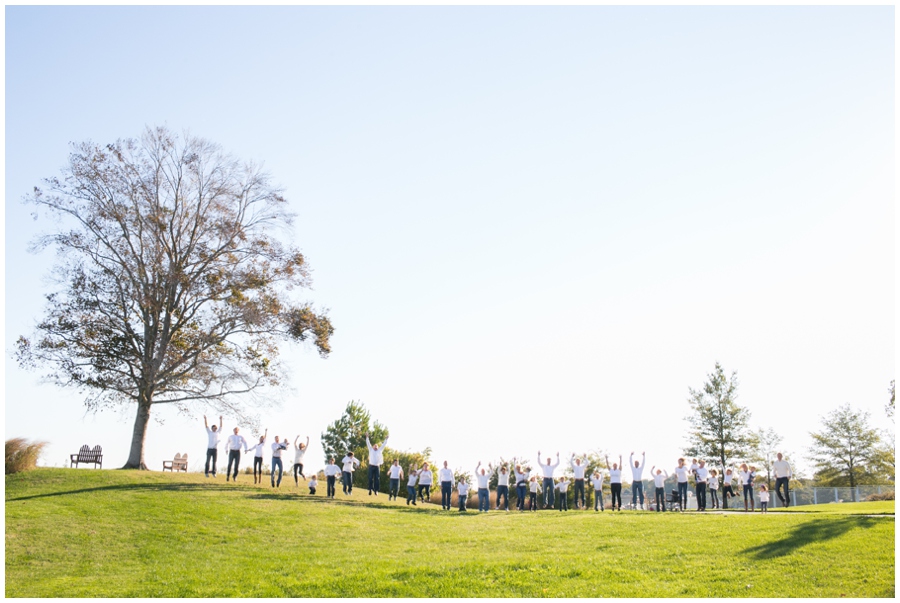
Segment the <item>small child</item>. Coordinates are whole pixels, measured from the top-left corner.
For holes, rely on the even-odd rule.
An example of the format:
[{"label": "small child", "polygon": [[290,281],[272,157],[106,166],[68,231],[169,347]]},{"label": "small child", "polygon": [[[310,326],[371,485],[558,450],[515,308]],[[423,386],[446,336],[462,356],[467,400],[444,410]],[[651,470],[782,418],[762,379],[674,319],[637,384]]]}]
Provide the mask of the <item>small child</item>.
[{"label": "small child", "polygon": [[718,490],[719,488],[719,480],[717,476],[718,475],[716,469],[711,469],[708,484],[713,508],[718,510],[719,506]]},{"label": "small child", "polygon": [[603,476],[599,471],[595,471],[591,479],[594,490],[595,511],[604,511],[603,496],[603,484],[604,480]]},{"label": "small child", "polygon": [[407,491],[408,492],[406,504],[411,504],[416,505],[416,485],[418,480],[419,474],[417,470],[417,466],[414,464],[409,467]]},{"label": "small child", "polygon": [[470,486],[468,482],[464,480],[462,480],[457,484],[458,494],[459,512],[466,512],[466,503]]},{"label": "small child", "polygon": [[[657,512],[665,512],[665,481],[668,477],[668,473],[661,469],[657,469],[656,470],[655,466],[651,468],[651,476],[653,477],[655,488],[655,504]],[[653,472],[654,468],[656,471],[655,475]]]},{"label": "small child", "polygon": [[769,500],[769,493],[766,485],[762,484],[760,487],[759,496],[761,511],[762,513],[766,513]]},{"label": "small child", "polygon": [[529,507],[531,511],[536,511],[537,509],[536,503],[537,495],[540,489],[537,476],[533,476],[530,478],[529,489],[530,489],[529,494],[530,507]]},{"label": "small child", "polygon": [[310,495],[315,495],[317,486],[317,478],[315,474],[310,477],[308,483],[309,491]]},{"label": "small child", "polygon": [[568,487],[571,482],[567,478],[561,477],[555,487],[559,491],[560,495],[560,509],[561,513],[563,510],[568,511],[567,496],[567,491]]}]

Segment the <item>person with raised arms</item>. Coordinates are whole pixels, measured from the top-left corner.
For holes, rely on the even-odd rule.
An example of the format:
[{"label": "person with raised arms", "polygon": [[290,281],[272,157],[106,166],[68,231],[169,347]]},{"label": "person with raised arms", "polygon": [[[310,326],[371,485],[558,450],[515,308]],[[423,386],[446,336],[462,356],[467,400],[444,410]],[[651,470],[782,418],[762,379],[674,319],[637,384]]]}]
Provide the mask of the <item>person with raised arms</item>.
[{"label": "person with raised arms", "polygon": [[554,494],[555,488],[554,472],[560,463],[559,452],[557,452],[557,460],[555,464],[551,464],[551,458],[547,456],[547,463],[545,464],[540,462],[541,454],[538,450],[537,461],[543,472],[543,493],[544,497],[543,504],[543,508],[555,508]]},{"label": "person with raised arms", "polygon": [[619,463],[613,463],[611,467],[607,456],[605,457],[610,476],[610,482],[612,505],[612,509],[614,512],[617,508],[616,502],[618,499],[618,510],[621,511],[622,499],[621,500],[622,484],[622,471],[621,466],[622,458],[619,454]]},{"label": "person with raised arms", "polygon": [[745,508],[745,512],[748,511],[748,500],[749,502],[749,511],[755,511],[755,503],[753,489],[753,482],[755,477],[754,472],[754,468],[748,468],[747,464],[745,463],[740,466],[741,470],[739,474],[743,490],[743,496]]},{"label": "person with raised arms", "polygon": [[208,444],[205,467],[205,475],[208,479],[210,472],[210,466],[211,464],[213,477],[216,477],[217,449],[220,440],[223,417],[220,415],[220,422],[217,427],[214,423],[211,429],[208,423],[206,415],[204,415],[204,423],[208,436]]},{"label": "person with raised arms", "polygon": [[[273,488],[275,487],[279,487],[282,480],[283,471],[283,467],[281,455],[282,451],[287,449],[289,445],[287,441],[281,442],[280,443],[279,436],[275,436],[274,442],[271,446],[272,451],[271,472],[271,484]],[[277,486],[276,485],[275,477],[276,467],[278,472]]]},{"label": "person with raised arms", "polygon": [[420,500],[425,503],[430,501],[430,490],[433,483],[433,474],[428,462],[424,462],[419,474],[419,481],[418,492]]},{"label": "person with raised arms", "polygon": [[498,483],[496,497],[496,509],[500,511],[501,505],[501,495],[504,500],[504,507],[505,511],[509,512],[509,480],[510,476],[507,465],[503,464],[496,470]]},{"label": "person with raised arms", "polygon": [[417,505],[416,500],[416,487],[420,472],[417,468],[417,464],[414,464],[409,467],[409,471],[407,489],[407,499],[406,504]]},{"label": "person with raised arms", "polygon": [[574,452],[570,459],[569,463],[573,473],[574,484],[573,491],[574,505],[577,511],[578,508],[586,509],[585,494],[585,474],[587,469],[587,465],[582,465],[582,458],[576,458]]},{"label": "person with raised arms", "polygon": [[516,505],[517,510],[521,511],[525,511],[525,501],[528,484],[528,474],[522,472],[522,468],[520,464],[515,464],[516,458],[514,457],[512,461],[514,468],[514,475],[516,482],[516,494],[517,498]]},{"label": "person with raised arms", "polygon": [[642,472],[645,465],[645,452],[642,452],[642,459],[640,463],[634,460],[634,452],[632,452],[630,456],[630,465],[632,465],[632,475],[633,479],[632,484],[632,508],[636,510],[637,507],[638,500],[639,498],[641,510],[644,506],[644,497],[642,477]]},{"label": "person with raised arms", "polygon": [[335,460],[334,457],[330,457],[327,464],[324,469],[324,473],[326,477],[326,497],[334,499],[336,490],[335,484],[337,475],[341,474],[341,467],[335,464]]},{"label": "person with raised arms", "polygon": [[599,470],[595,470],[592,476],[591,481],[594,491],[594,504],[595,512],[600,511],[604,511],[603,496],[603,491],[602,491],[604,480],[603,474]]},{"label": "person with raised arms", "polygon": [[650,473],[654,481],[655,489],[655,503],[657,512],[665,512],[665,481],[668,477],[668,475],[665,471],[661,469],[654,471],[656,468],[653,466]]},{"label": "person with raised arms", "polygon": [[722,483],[722,509],[728,509],[728,502],[729,496],[732,498],[736,497],[733,487],[733,483],[735,478],[735,473],[733,468],[725,469],[723,466]]},{"label": "person with raised arms", "polygon": [[485,469],[481,467],[482,465],[480,460],[477,466],[476,465],[475,476],[477,481],[478,511],[481,512],[489,512],[489,486],[490,474],[486,473]]},{"label": "person with raised arms", "polygon": [[353,452],[351,451],[341,460],[342,466],[342,477],[343,493],[346,495],[351,495],[353,486],[353,473],[360,464],[360,461],[355,457]]},{"label": "person with raised arms", "polygon": [[[239,427],[233,428],[233,434],[228,437],[226,443],[226,447],[228,451],[228,463],[226,471],[226,481],[232,480],[236,481],[238,473],[241,454],[242,449],[246,452],[248,448],[248,444],[244,437],[239,434]],[[233,464],[233,477],[231,477],[232,469]]]},{"label": "person with raised arms", "polygon": [[264,449],[267,437],[267,430],[266,428],[264,435],[260,436],[259,443],[250,449],[254,450],[253,464],[254,484],[261,483]]},{"label": "person with raised arms", "polygon": [[303,472],[303,461],[308,448],[309,440],[309,436],[307,436],[305,444],[298,442],[301,436],[299,434],[295,439],[294,445],[295,453],[295,459],[293,467],[293,476],[295,480],[295,487],[299,487],[299,481],[298,476],[306,480],[306,477]]},{"label": "person with raised arms", "polygon": [[453,471],[449,469],[447,460],[443,461],[443,468],[438,471],[438,479],[441,489],[442,505],[442,509],[449,510],[451,509],[451,503],[452,491],[454,483],[454,478]]},{"label": "person with raised arms", "polygon": [[564,511],[568,511],[567,493],[568,487],[571,482],[564,476],[559,479],[559,480],[555,487],[559,492],[560,496],[560,506],[559,508],[560,512]]},{"label": "person with raised arms", "polygon": [[389,496],[389,500],[396,500],[398,496],[399,486],[400,480],[405,476],[401,467],[400,467],[398,459],[394,459],[391,466],[389,468],[390,489]]},{"label": "person with raised arms", "polygon": [[[773,464],[773,469],[776,479],[775,487],[777,496],[784,507],[790,507],[789,486],[789,481],[792,476],[792,469],[788,461],[784,460],[782,453],[777,452],[777,459]],[[782,494],[782,487],[784,493]]]},{"label": "person with raised arms", "polygon": [[679,500],[679,504],[681,511],[685,511],[687,504],[687,498],[688,478],[689,470],[685,463],[685,458],[679,458],[677,467],[673,470],[676,476],[676,480]]},{"label": "person with raised arms", "polygon": [[388,440],[387,436],[381,444],[372,445],[369,439],[369,434],[367,431],[366,436],[366,442],[369,453],[368,474],[368,494],[372,496],[373,490],[377,497],[380,487],[380,467],[383,462],[383,450]]},{"label": "person with raised arms", "polygon": [[708,469],[705,466],[705,460],[700,460],[698,467],[695,472],[695,485],[698,508],[698,511],[706,511],[706,496],[709,473]]}]

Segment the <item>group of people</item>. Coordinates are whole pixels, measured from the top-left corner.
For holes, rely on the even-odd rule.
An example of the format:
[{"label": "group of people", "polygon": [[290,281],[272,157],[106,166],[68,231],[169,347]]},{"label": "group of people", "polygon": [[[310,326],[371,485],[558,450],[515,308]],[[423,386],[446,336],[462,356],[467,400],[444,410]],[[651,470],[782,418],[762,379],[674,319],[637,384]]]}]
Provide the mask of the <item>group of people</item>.
[{"label": "group of people", "polygon": [[[538,495],[542,494],[540,506],[545,509],[555,509],[558,491],[559,511],[568,511],[568,488],[572,486],[575,509],[586,509],[586,480],[590,481],[594,495],[594,511],[604,511],[603,490],[605,477],[599,462],[588,477],[589,465],[573,453],[567,462],[574,476],[556,478],[555,473],[561,462],[559,453],[543,462],[538,450],[538,463],[542,479],[514,459],[497,467],[479,462],[475,469],[476,488],[464,479],[457,481],[446,460],[437,473],[443,509],[451,510],[452,490],[457,490],[459,511],[464,512],[469,494],[474,490],[478,498],[478,512],[487,512],[490,507],[490,479],[496,475],[496,509],[509,511],[510,482],[515,477],[516,509],[522,511],[534,511],[538,510]],[[685,510],[687,505],[689,479],[693,478],[698,511],[706,511],[708,501],[713,509],[728,509],[729,498],[736,498],[734,482],[739,479],[745,511],[755,511],[754,484],[756,468],[745,463],[738,468],[709,469],[704,460],[692,459],[690,466],[680,457],[674,470],[676,486],[669,509]],[[395,458],[387,470],[389,481],[389,500],[397,500],[401,480],[407,479],[406,505],[430,500],[434,474],[428,461],[419,467],[413,463],[406,474]],[[226,441],[228,456],[226,480],[237,480],[241,452],[254,451],[253,474],[255,483],[261,483],[263,454],[267,443],[267,430],[256,445],[250,446],[236,427]],[[349,451],[339,466],[331,456],[324,470],[327,497],[334,498],[337,478],[341,477],[343,493],[349,496],[353,488],[353,474],[362,462]],[[378,496],[386,439],[379,444],[373,444],[366,433],[368,453],[368,494]],[[640,461],[635,460],[633,451],[629,458],[633,509],[645,509],[643,473],[647,456],[643,453]],[[776,494],[784,507],[789,506],[789,481],[792,476],[791,466],[779,452],[773,466]],[[623,464],[621,454],[617,463],[604,462],[609,478],[612,510],[622,511]],[[280,487],[283,473],[282,452],[290,446],[288,440],[275,436],[271,448],[270,480],[273,488]],[[217,451],[222,427],[222,416],[218,425],[209,426],[205,415],[204,420],[209,439],[204,474],[216,476]],[[649,474],[655,488],[655,511],[666,512],[665,483],[670,474],[664,469],[652,466]],[[293,477],[297,486],[301,477],[305,480],[303,461],[309,445],[309,437],[302,443],[299,434],[293,443],[294,453]],[[758,493],[761,511],[766,513],[769,500],[768,487],[762,483]],[[307,482],[311,495],[316,493],[317,482],[314,474]]]}]

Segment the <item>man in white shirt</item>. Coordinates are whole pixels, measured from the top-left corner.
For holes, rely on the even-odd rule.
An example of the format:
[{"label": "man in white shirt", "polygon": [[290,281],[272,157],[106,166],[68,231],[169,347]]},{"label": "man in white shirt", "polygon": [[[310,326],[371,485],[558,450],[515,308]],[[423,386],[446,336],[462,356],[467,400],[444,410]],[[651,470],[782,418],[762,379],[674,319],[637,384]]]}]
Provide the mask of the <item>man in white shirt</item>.
[{"label": "man in white shirt", "polygon": [[368,494],[371,496],[374,490],[376,497],[380,488],[380,467],[383,462],[383,450],[388,438],[386,436],[384,441],[379,445],[372,445],[369,439],[369,434],[366,432],[366,442],[369,452],[368,475]]},{"label": "man in white shirt", "polygon": [[537,461],[543,472],[543,508],[554,508],[555,504],[554,492],[556,486],[554,478],[554,472],[560,463],[559,452],[557,454],[557,460],[555,464],[551,464],[551,457],[547,458],[546,464],[540,462],[540,451],[538,451]]},{"label": "man in white shirt", "polygon": [[451,501],[454,478],[453,473],[448,467],[448,463],[445,459],[443,463],[443,468],[438,471],[438,478],[440,483],[442,500],[442,509],[449,510],[451,509]]},{"label": "man in white shirt", "polygon": [[509,478],[510,476],[507,465],[501,465],[497,470],[497,479],[498,481],[496,497],[496,507],[498,511],[501,507],[501,496],[504,500],[504,507],[505,511],[509,512]]},{"label": "man in white shirt", "polygon": [[611,495],[612,506],[611,510],[615,511],[617,507],[616,503],[618,498],[618,510],[621,511],[622,499],[621,500],[622,482],[622,458],[619,454],[619,463],[614,463],[610,465],[608,457],[605,457],[608,470],[609,470]]},{"label": "man in white shirt", "polygon": [[396,500],[398,496],[399,484],[404,475],[402,467],[400,467],[398,459],[394,459],[392,464],[389,468],[389,477],[390,481],[389,494],[389,500]]},{"label": "man in white shirt", "polygon": [[352,479],[354,470],[360,463],[358,459],[354,457],[354,452],[349,452],[342,460],[342,477],[343,493],[347,495],[352,494],[352,490],[353,484]]},{"label": "man in white shirt", "polygon": [[212,475],[216,478],[217,447],[220,441],[220,432],[222,425],[224,419],[220,415],[220,423],[218,427],[214,424],[211,428],[208,424],[206,415],[204,415],[204,423],[208,436],[208,444],[205,468],[205,475],[208,479],[210,472],[210,464],[212,464]]},{"label": "man in white shirt", "polygon": [[632,508],[637,509],[638,497],[639,499],[642,510],[644,506],[644,497],[642,477],[642,472],[645,465],[645,452],[642,452],[642,459],[640,463],[634,460],[634,452],[632,452],[630,456],[630,463],[632,466],[633,481],[632,482]]},{"label": "man in white shirt", "polygon": [[226,471],[226,481],[229,481],[232,465],[234,466],[233,477],[230,478],[236,481],[238,473],[241,453],[241,449],[247,450],[248,444],[242,435],[239,435],[239,427],[234,427],[233,434],[229,436],[226,443],[226,447],[228,451],[228,463]]},{"label": "man in white shirt", "polygon": [[489,512],[489,486],[490,474],[486,473],[485,469],[481,468],[481,461],[476,465],[475,476],[477,481],[478,508],[479,512]]},{"label": "man in white shirt", "polygon": [[335,458],[330,457],[327,464],[324,469],[324,473],[326,477],[327,487],[327,497],[333,499],[335,496],[335,486],[336,476],[341,472],[341,468],[335,464]]},{"label": "man in white shirt", "polygon": [[707,483],[709,475],[709,471],[705,466],[705,460],[700,460],[698,467],[695,472],[695,485],[698,511],[706,511],[706,497]]},{"label": "man in white shirt", "polygon": [[[776,495],[784,507],[788,507],[790,503],[789,492],[789,481],[792,476],[792,469],[789,463],[783,459],[783,455],[779,452],[777,455],[777,459],[773,464],[773,469],[776,479]],[[783,486],[784,492],[783,496],[781,490]]]},{"label": "man in white shirt", "polygon": [[587,465],[582,465],[582,458],[575,458],[574,452],[570,459],[570,466],[573,472],[574,484],[573,493],[574,505],[576,509],[586,507],[585,498],[585,476]]},{"label": "man in white shirt", "polygon": [[278,473],[277,483],[277,487],[279,487],[282,480],[283,472],[283,464],[281,456],[282,451],[287,449],[289,445],[288,440],[281,442],[279,436],[275,436],[274,442],[271,446],[272,454],[271,473],[270,475],[273,489],[276,485],[275,476],[276,468]]}]

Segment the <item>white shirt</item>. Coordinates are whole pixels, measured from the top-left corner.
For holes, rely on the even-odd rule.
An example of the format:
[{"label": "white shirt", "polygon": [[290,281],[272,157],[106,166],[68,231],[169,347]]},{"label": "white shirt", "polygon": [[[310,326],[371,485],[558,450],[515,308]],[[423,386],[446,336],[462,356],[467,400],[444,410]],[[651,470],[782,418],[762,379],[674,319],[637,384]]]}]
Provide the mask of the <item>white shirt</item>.
[{"label": "white shirt", "polygon": [[478,489],[489,489],[489,482],[490,476],[487,472],[483,475],[477,470],[475,476],[478,483]]},{"label": "white shirt", "polygon": [[228,450],[239,450],[242,448],[246,449],[248,445],[246,441],[242,435],[236,434],[232,434],[227,438],[227,442],[226,446]]},{"label": "white shirt", "polygon": [[369,466],[380,466],[383,462],[383,450],[387,441],[386,437],[381,446],[376,450],[371,444],[367,435],[366,441],[369,452]]},{"label": "white shirt", "polygon": [[325,476],[334,476],[338,475],[341,471],[341,469],[338,465],[334,464],[327,464],[324,469]]},{"label": "white shirt", "polygon": [[704,483],[708,480],[709,474],[709,470],[705,467],[698,467],[695,480],[698,483]]},{"label": "white shirt", "polygon": [[537,493],[539,490],[540,486],[539,482],[536,480],[534,481],[530,481],[529,484],[529,488],[531,493]]},{"label": "white shirt", "polygon": [[595,491],[601,491],[603,486],[604,481],[604,477],[601,473],[599,478],[591,477],[591,482]]},{"label": "white shirt", "polygon": [[307,449],[305,446],[303,449],[295,448],[295,464],[302,464],[304,456],[305,456]]},{"label": "white shirt", "polygon": [[464,481],[460,481],[457,487],[459,496],[467,496],[469,491],[470,487],[468,483]]},{"label": "white shirt", "polygon": [[422,469],[420,472],[419,481],[420,485],[433,485],[433,475],[431,469],[428,469]]},{"label": "white shirt", "polygon": [[499,468],[497,471],[498,483],[498,487],[504,486],[509,487],[509,481],[510,475],[508,471],[504,473]]},{"label": "white shirt", "polygon": [[220,432],[217,430],[213,430],[208,427],[206,428],[208,435],[208,449],[212,449],[217,448],[220,441]]},{"label": "white shirt", "polygon": [[609,469],[610,477],[610,483],[615,483],[622,484],[622,469]]},{"label": "white shirt", "polygon": [[555,485],[555,488],[559,490],[560,493],[566,493],[568,487],[571,482],[568,482],[570,481],[564,479],[564,480],[560,482]]},{"label": "white shirt", "polygon": [[538,462],[539,466],[542,468],[543,474],[545,478],[552,478],[555,470],[558,466],[560,462],[559,458],[555,464],[543,464],[539,459]]},{"label": "white shirt", "polygon": [[402,468],[398,465],[391,465],[389,469],[389,474],[391,479],[401,479],[403,475]]},{"label": "white shirt", "polygon": [[275,442],[271,445],[272,453],[272,457],[281,459],[281,452],[287,448],[288,444],[287,442]]},{"label": "white shirt", "polygon": [[641,464],[636,467],[634,466],[633,453],[630,457],[630,465],[633,477],[633,482],[637,482],[642,480],[642,472],[645,465],[645,456],[642,456],[642,460]]},{"label": "white shirt", "polygon": [[265,455],[263,451],[265,444],[265,440],[259,443],[249,449],[254,451],[254,456],[261,458]]},{"label": "white shirt", "polygon": [[712,490],[717,490],[719,486],[719,481],[717,476],[710,476],[709,479],[709,488]]},{"label": "white shirt", "polygon": [[317,480],[315,476],[312,476],[309,481],[307,486],[311,489],[315,489],[318,485]]},{"label": "white shirt", "polygon": [[735,478],[734,474],[732,473],[727,473],[727,472],[722,476],[723,485],[727,486],[731,486],[732,485]]},{"label": "white shirt", "polygon": [[419,474],[418,470],[414,472],[410,473],[408,480],[408,486],[415,487],[418,479]]},{"label": "white shirt", "polygon": [[789,463],[785,460],[780,461],[776,460],[773,464],[773,471],[776,478],[781,478],[785,477],[789,478],[792,477],[792,471]]},{"label": "white shirt", "polygon": [[448,468],[441,468],[438,473],[438,478],[440,482],[451,482],[452,484],[454,478],[452,470]]},{"label": "white shirt", "polygon": [[751,472],[740,471],[739,473],[740,477],[740,480],[743,485],[750,485],[751,473]]},{"label": "white shirt", "polygon": [[520,472],[514,469],[513,468],[513,473],[515,477],[516,481],[516,485],[522,484],[523,485],[528,482],[528,475]]},{"label": "white shirt", "polygon": [[769,502],[769,492],[767,491],[760,491],[759,494],[759,498],[760,502]]},{"label": "white shirt", "polygon": [[348,456],[343,457],[342,462],[342,471],[351,473],[355,470],[355,466],[360,464],[360,462],[357,458]]},{"label": "white shirt", "polygon": [[653,476],[654,483],[656,488],[664,488],[665,481],[668,476],[666,473],[661,473]]},{"label": "white shirt", "polygon": [[686,483],[688,480],[688,467],[675,467],[674,471],[676,475],[678,483]]},{"label": "white shirt", "polygon": [[574,479],[584,479],[587,466],[584,464],[579,465],[574,462],[574,457],[570,461],[570,465],[573,471],[574,475]]}]

